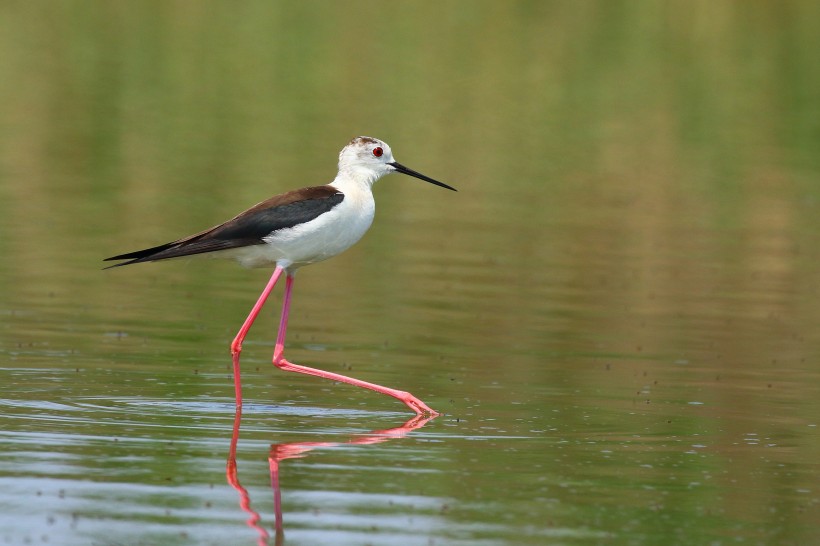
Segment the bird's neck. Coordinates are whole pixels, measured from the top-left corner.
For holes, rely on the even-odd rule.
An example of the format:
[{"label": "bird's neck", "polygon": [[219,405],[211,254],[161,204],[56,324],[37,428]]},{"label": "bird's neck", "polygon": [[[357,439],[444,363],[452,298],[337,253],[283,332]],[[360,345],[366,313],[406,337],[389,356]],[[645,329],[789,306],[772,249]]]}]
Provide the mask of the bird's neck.
[{"label": "bird's neck", "polygon": [[352,167],[340,170],[331,185],[339,189],[344,193],[355,192],[364,192],[371,193],[373,184],[382,176],[367,169],[358,169]]}]

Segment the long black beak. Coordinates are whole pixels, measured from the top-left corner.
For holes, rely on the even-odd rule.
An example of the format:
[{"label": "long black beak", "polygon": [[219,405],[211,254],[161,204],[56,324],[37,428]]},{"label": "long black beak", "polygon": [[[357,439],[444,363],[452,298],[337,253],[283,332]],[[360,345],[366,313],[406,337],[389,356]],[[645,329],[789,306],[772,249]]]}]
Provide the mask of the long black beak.
[{"label": "long black beak", "polygon": [[453,191],[457,191],[456,189],[448,185],[428,177],[418,172],[408,168],[397,162],[392,162],[387,164],[391,166],[398,172],[405,174],[425,181],[430,183]]}]

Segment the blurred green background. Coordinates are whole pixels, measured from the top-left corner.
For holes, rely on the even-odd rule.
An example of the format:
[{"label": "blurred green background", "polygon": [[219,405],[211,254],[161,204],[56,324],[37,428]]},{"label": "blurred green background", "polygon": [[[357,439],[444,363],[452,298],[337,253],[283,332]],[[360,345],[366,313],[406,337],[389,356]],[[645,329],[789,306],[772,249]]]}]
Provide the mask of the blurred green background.
[{"label": "blurred green background", "polygon": [[[0,5],[0,369],[3,375],[5,505],[17,507],[4,522],[7,543],[36,538],[38,502],[24,479],[41,479],[86,501],[46,509],[69,545],[89,539],[71,527],[72,515],[95,519],[90,538],[136,536],[144,509],[163,543],[222,543],[242,528],[243,515],[226,511],[206,530],[191,513],[182,538],[159,500],[118,507],[111,499],[150,483],[167,493],[159,471],[187,485],[219,482],[228,436],[223,428],[184,429],[193,420],[232,417],[227,345],[270,274],[218,263],[156,264],[100,273],[102,258],[175,239],[214,225],[272,194],[331,181],[340,148],[357,134],[389,141],[398,161],[460,189],[456,195],[396,174],[376,184],[377,216],[372,231],[347,254],[298,274],[288,354],[296,361],[407,389],[446,414],[404,440],[371,451],[332,456],[354,482],[317,479],[310,456],[282,474],[286,504],[307,514],[316,506],[289,491],[338,492],[337,510],[353,489],[378,494],[387,487],[434,502],[436,518],[398,539],[378,526],[365,540],[384,544],[575,543],[703,543],[808,544],[817,540],[820,389],[820,306],[818,300],[820,226],[820,3],[808,1],[424,1],[414,2],[4,1]],[[398,425],[391,401],[269,369],[277,312],[273,300],[246,348],[246,397],[276,406],[258,412],[252,437],[262,446],[320,429],[319,438]],[[382,510],[354,503],[329,529],[337,543],[362,544],[353,515]],[[91,472],[99,460],[144,456],[128,476]],[[205,499],[237,510],[232,493],[173,490],[195,505]],[[383,480],[361,470],[365,464],[384,469],[405,463],[416,469]],[[324,415],[317,407],[374,410],[372,418]],[[162,457],[160,444],[188,439],[194,452]],[[62,455],[77,466],[50,482]],[[122,445],[141,429],[148,444]],[[215,399],[222,405],[166,405]],[[402,518],[413,510],[397,505],[391,513]],[[278,414],[280,402],[302,409]],[[316,543],[297,532],[294,544]],[[301,531],[320,526],[297,519]],[[105,440],[121,438],[119,452]]]}]

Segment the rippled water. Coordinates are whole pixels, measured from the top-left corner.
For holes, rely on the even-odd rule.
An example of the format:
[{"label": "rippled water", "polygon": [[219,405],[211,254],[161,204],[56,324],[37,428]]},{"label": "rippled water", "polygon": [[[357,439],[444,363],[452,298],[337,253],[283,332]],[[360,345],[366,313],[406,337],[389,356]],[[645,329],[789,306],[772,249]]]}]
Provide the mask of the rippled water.
[{"label": "rippled water", "polygon": [[[43,15],[14,2],[0,10],[0,117],[0,543],[80,545],[339,544],[441,545],[586,544],[811,544],[819,541],[820,308],[818,304],[820,204],[816,93],[820,12],[809,3],[707,4],[478,2],[374,4],[59,4]],[[192,234],[280,191],[330,181],[340,146],[360,132],[386,139],[402,163],[459,188],[456,194],[396,175],[376,184],[377,218],[369,234],[345,255],[298,272],[285,355],[295,362],[410,391],[444,415],[416,420],[401,403],[372,392],[277,370],[270,364],[281,297],[278,288],[243,345],[244,412],[235,417],[229,344],[271,273],[217,261],[191,260],[100,271],[102,258]]]}]

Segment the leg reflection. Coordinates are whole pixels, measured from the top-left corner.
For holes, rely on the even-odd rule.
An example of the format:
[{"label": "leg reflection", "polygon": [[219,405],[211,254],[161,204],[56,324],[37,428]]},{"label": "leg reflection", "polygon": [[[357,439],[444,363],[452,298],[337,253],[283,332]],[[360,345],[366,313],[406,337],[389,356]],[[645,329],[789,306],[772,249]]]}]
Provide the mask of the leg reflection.
[{"label": "leg reflection", "polygon": [[[325,442],[295,442],[272,444],[269,453],[270,480],[274,502],[275,532],[275,545],[280,546],[284,544],[284,540],[281,493],[279,482],[279,465],[282,460],[303,457],[316,448],[344,445],[367,445],[380,443],[405,436],[412,431],[421,428],[437,416],[418,414],[399,427],[374,431],[362,436],[356,436],[343,441]],[[240,508],[249,515],[245,523],[259,534],[257,542],[258,546],[265,546],[269,544],[270,534],[260,523],[261,518],[257,512],[252,509],[249,495],[246,489],[240,484],[237,473],[236,453],[241,419],[241,407],[238,407],[235,416],[226,470],[227,481],[239,494]]]},{"label": "leg reflection", "polygon": [[[241,406],[237,405],[226,467],[226,475],[228,483],[239,493],[239,500],[240,508],[250,516],[245,523],[257,532],[259,536],[257,543],[258,546],[268,546],[268,541],[270,536],[268,532],[260,523],[261,518],[258,513],[251,508],[250,497],[248,491],[240,484],[237,473],[236,453],[241,419]],[[276,545],[279,546],[282,542],[277,531]]]}]

